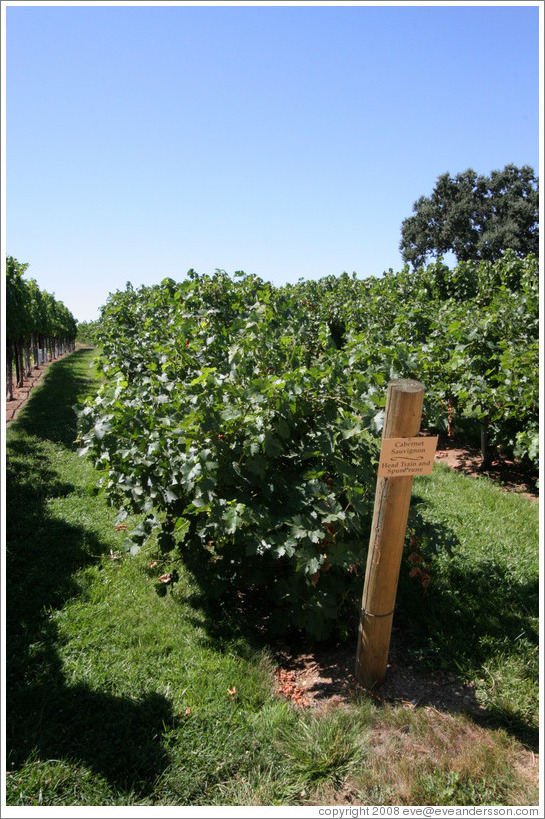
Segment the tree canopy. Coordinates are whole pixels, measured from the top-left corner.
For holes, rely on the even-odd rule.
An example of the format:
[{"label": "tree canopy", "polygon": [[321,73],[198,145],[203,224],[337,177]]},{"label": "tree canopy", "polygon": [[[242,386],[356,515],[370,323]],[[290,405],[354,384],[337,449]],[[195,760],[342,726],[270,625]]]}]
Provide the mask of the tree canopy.
[{"label": "tree canopy", "polygon": [[429,256],[440,257],[449,251],[454,252],[458,262],[473,260],[496,261],[507,248],[522,256],[532,253],[538,256],[539,232],[539,180],[530,166],[517,167],[510,163],[502,170],[492,171],[489,176],[479,175],[470,168],[452,178],[449,172],[440,176],[430,197],[421,196],[413,205],[414,215],[404,220],[401,227],[402,237],[400,247],[404,261],[412,264],[415,269],[423,265]]}]

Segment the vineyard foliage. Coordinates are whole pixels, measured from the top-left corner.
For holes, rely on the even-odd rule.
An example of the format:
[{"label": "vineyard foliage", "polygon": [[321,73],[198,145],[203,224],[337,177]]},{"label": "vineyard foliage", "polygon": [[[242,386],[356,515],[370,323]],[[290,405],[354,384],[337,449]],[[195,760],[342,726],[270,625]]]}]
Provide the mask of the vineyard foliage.
[{"label": "vineyard foliage", "polygon": [[181,284],[167,278],[159,285],[113,293],[103,309],[99,332],[105,381],[97,397],[85,406],[78,417],[81,452],[91,454],[101,474],[101,485],[120,510],[119,523],[127,512],[142,513],[142,522],[127,538],[126,549],[138,551],[155,528],[167,560],[183,559],[206,580],[207,591],[220,593],[227,587],[260,589],[272,602],[271,626],[293,625],[319,638],[352,621],[361,587],[371,517],[386,388],[391,377],[414,377],[426,383],[425,426],[438,429],[456,420],[486,426],[491,442],[502,444],[537,463],[538,264],[534,257],[522,259],[508,253],[499,262],[463,263],[453,270],[438,262],[412,274],[407,267],[378,279],[359,280],[346,274],[279,288],[247,274],[200,276],[192,270]]},{"label": "vineyard foliage", "polygon": [[78,322],[76,339],[83,345],[94,347],[97,343],[97,335],[99,328],[99,321],[84,321]]},{"label": "vineyard foliage", "polygon": [[35,367],[44,362],[46,357],[50,360],[74,348],[77,322],[67,307],[52,294],[40,289],[36,280],[23,278],[29,265],[21,262],[9,255],[6,260],[6,349],[7,387],[8,400],[12,398],[13,382],[13,364],[15,364],[17,386],[22,386],[25,376],[30,377],[33,357]]}]

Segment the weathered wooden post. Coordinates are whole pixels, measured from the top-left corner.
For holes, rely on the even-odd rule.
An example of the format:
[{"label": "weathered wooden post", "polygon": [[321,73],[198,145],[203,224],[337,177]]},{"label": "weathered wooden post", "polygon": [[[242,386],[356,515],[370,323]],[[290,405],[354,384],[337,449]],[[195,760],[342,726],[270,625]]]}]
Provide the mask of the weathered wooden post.
[{"label": "weathered wooden post", "polygon": [[437,438],[413,437],[419,434],[425,388],[421,382],[408,379],[399,379],[389,382],[387,393],[381,455],[377,480],[375,502],[363,594],[358,639],[356,666],[356,678],[367,687],[382,683],[385,677],[392,624],[402,553],[406,530],[414,474],[431,474]]}]

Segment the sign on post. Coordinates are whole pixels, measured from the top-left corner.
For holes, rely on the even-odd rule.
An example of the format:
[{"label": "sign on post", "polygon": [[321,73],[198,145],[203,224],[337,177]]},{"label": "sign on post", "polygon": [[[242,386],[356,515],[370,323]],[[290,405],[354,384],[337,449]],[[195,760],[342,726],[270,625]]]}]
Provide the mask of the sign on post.
[{"label": "sign on post", "polygon": [[378,472],[378,477],[387,477],[391,478],[410,475],[420,475],[431,474],[439,436],[433,437],[391,438],[382,440]]}]

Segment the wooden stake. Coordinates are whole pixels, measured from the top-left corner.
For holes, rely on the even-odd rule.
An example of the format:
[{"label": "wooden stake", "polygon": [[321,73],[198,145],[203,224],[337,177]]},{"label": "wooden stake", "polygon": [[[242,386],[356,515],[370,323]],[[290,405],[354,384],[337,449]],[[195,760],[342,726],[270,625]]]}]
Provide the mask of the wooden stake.
[{"label": "wooden stake", "polygon": [[[413,477],[409,476],[377,478],[375,502],[363,594],[358,639],[356,666],[356,678],[367,688],[382,683],[385,677],[395,601],[412,489]],[[421,382],[408,379],[399,379],[390,382],[388,386],[383,433],[383,439],[413,437],[419,433],[425,388]]]}]

